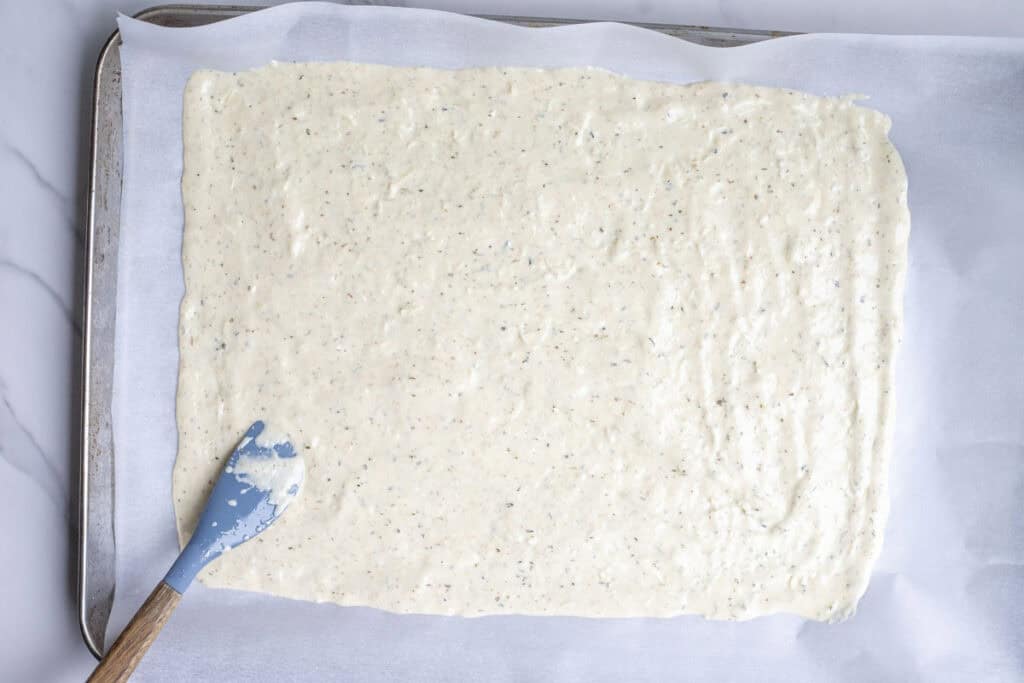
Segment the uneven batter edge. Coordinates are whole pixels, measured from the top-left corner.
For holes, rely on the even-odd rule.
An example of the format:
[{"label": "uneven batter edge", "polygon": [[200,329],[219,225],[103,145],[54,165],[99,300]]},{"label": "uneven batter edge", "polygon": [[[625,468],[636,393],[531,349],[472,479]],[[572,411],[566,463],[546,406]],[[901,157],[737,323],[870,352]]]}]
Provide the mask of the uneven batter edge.
[{"label": "uneven batter edge", "polygon": [[174,499],[181,538],[187,538],[226,453],[254,417],[267,417],[287,431],[307,460],[304,492],[274,527],[211,565],[201,578],[208,585],[398,611],[469,615],[501,613],[660,617],[691,612],[718,619],[743,619],[782,611],[830,621],[852,614],[880,550],[888,506],[887,479],[895,353],[900,335],[909,220],[903,164],[888,140],[888,117],[844,99],[725,82],[678,85],[632,80],[595,69],[430,69],[327,63],[277,64],[244,73],[196,72],[184,96],[184,297],[180,313],[179,450],[174,472]]}]

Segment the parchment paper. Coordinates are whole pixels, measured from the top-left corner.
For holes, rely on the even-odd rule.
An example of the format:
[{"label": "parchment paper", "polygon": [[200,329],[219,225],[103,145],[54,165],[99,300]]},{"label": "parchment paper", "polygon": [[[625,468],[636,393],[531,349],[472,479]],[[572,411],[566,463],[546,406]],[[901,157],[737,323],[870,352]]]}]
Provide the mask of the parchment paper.
[{"label": "parchment paper", "polygon": [[116,466],[117,594],[109,637],[114,637],[178,553],[169,482],[176,449],[175,404],[178,306],[182,294],[181,97],[186,79],[195,68],[244,69],[276,60],[351,60],[400,65],[600,66],[635,77],[679,82],[712,79],[796,88],[818,94],[862,93],[893,119],[892,137],[909,175],[912,227],[904,341],[898,360],[896,435],[892,454],[891,513],[882,557],[856,616],[834,626],[781,615],[744,623],[710,622],[698,617],[608,620],[568,618],[399,616],[371,609],[320,605],[194,585],[139,669],[137,680],[423,680],[1010,681],[1024,678],[1024,240],[1024,40],[810,35],[727,49],[706,48],[623,25],[598,24],[537,31],[432,11],[307,4],[285,6],[208,27],[167,30],[121,17],[125,140],[113,411]]}]

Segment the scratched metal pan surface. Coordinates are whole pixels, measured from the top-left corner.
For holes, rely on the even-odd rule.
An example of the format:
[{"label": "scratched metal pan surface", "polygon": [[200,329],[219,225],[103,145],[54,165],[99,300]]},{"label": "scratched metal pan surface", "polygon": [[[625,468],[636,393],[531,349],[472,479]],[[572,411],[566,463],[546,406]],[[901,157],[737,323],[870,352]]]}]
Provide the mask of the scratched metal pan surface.
[{"label": "scratched metal pan surface", "polygon": [[[119,231],[120,219],[122,155],[122,130],[120,36],[116,31],[102,48],[95,71],[89,198],[87,210],[87,241],[85,246],[83,364],[81,408],[82,414],[79,491],[78,601],[80,626],[86,646],[98,657],[105,651],[104,639],[115,590],[114,473],[116,458],[112,441],[111,411]],[[165,5],[144,10],[135,17],[161,26],[182,27],[203,25],[245,14],[261,7],[192,5]],[[780,32],[726,29],[694,26],[637,23],[640,26],[703,45],[729,47],[761,41],[787,34]],[[549,27],[582,22],[575,20],[504,16],[482,17],[528,27]]]}]

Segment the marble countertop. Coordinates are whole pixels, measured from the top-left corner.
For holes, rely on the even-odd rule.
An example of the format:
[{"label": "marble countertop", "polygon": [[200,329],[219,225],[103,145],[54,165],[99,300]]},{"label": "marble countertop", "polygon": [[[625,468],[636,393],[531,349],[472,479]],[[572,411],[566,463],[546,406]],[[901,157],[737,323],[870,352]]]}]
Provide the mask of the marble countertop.
[{"label": "marble countertop", "polygon": [[[114,28],[115,12],[134,13],[157,2],[138,0],[69,0],[34,3],[0,0],[0,52],[5,63],[3,100],[0,104],[0,179],[6,210],[0,222],[0,316],[7,321],[0,339],[0,492],[7,512],[0,520],[0,541],[7,559],[1,567],[0,679],[13,682],[83,680],[95,664],[79,636],[75,603],[73,486],[76,480],[80,330],[80,261],[92,75],[98,50]],[[941,12],[923,0],[816,1],[694,0],[685,4],[659,0],[555,0],[497,1],[444,0],[421,5],[466,12],[631,20],[799,31],[918,33],[1024,36],[1024,6],[1016,0],[982,0],[972,3],[942,3]]]}]

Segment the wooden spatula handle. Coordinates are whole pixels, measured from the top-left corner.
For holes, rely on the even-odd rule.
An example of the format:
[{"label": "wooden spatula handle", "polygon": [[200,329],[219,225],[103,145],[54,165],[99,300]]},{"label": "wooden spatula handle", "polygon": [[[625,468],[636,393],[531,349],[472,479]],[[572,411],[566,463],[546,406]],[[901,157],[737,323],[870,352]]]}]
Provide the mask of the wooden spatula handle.
[{"label": "wooden spatula handle", "polygon": [[182,595],[161,580],[140,608],[98,665],[88,680],[89,683],[121,683],[128,679],[179,603]]}]

